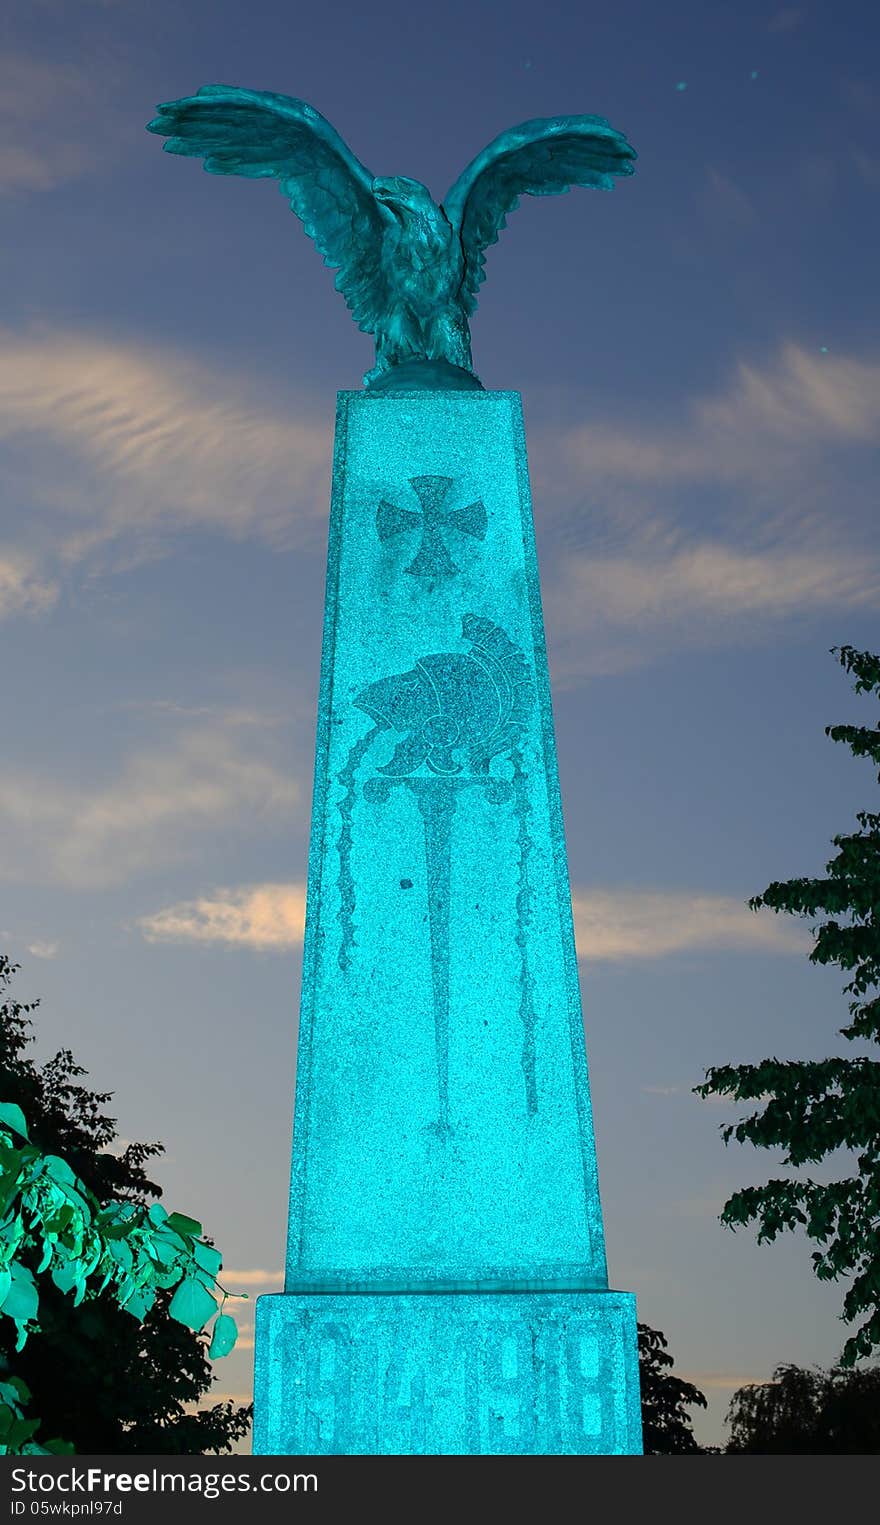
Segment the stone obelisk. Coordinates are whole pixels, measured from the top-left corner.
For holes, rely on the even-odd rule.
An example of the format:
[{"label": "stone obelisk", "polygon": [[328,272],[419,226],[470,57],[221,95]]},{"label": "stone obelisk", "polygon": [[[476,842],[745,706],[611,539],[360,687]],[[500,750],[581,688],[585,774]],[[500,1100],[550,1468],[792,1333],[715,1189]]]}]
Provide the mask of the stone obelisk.
[{"label": "stone obelisk", "polygon": [[310,859],[285,1293],[258,1299],[254,1451],[264,1454],[397,1453],[626,1453],[641,1449],[634,1297],[608,1288],[555,750],[520,401],[516,392],[420,392],[400,395],[339,394]]},{"label": "stone obelisk", "polygon": [[201,157],[210,173],[275,178],[329,265],[359,327],[375,335],[377,358],[363,391],[339,393],[309,867],[285,1292],[257,1300],[254,1449],[257,1454],[625,1454],[642,1449],[634,1296],[608,1288],[570,898],[520,399],[516,392],[485,391],[472,370],[469,329],[488,248],[523,194],[555,194],[577,186],[607,188],[633,168],[634,150],[602,117],[537,118],[501,134],[462,172],[440,205],[422,183],[402,176],[374,178],[313,106],[277,93],[214,84],[161,107],[151,126],[172,153]]}]

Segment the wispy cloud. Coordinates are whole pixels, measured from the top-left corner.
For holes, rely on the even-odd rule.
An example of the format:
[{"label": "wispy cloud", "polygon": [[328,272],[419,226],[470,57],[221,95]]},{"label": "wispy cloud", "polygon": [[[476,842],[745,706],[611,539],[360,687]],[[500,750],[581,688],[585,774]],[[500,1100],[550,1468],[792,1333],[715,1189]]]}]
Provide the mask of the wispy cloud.
[{"label": "wispy cloud", "polygon": [[285,951],[302,944],[305,906],[305,886],[300,884],[276,884],[269,883],[235,890],[221,888],[212,895],[180,903],[140,919],[139,924],[146,939],[151,942],[206,942],[266,951]]},{"label": "wispy cloud", "polygon": [[27,951],[36,958],[49,960],[55,957],[59,947],[58,943],[38,940],[27,945]]},{"label": "wispy cloud", "polygon": [[594,622],[646,623],[663,618],[676,622],[686,614],[723,620],[759,613],[785,618],[803,608],[857,607],[880,600],[880,565],[866,570],[864,559],[853,552],[828,556],[814,552],[783,551],[745,552],[717,543],[677,550],[663,557],[607,557],[596,562],[588,560],[567,569],[568,595],[580,609],[585,607]]},{"label": "wispy cloud", "polygon": [[258,1286],[267,1290],[280,1289],[284,1278],[283,1269],[267,1270],[255,1268],[241,1269],[228,1269],[224,1267],[222,1274],[224,1285],[228,1285],[232,1289],[234,1283],[236,1287]]},{"label": "wispy cloud", "polygon": [[[672,892],[610,891],[576,889],[572,897],[578,954],[586,960],[620,963],[632,960],[662,957],[694,950],[738,948],[781,953],[800,952],[808,945],[803,928],[792,928],[774,916],[755,914],[736,898]],[[305,903],[304,884],[267,883],[232,889],[222,889],[193,900],[181,902],[142,918],[138,924],[148,941],[208,943],[266,951],[286,951],[302,944]]]},{"label": "wispy cloud", "polygon": [[52,607],[58,596],[57,584],[42,578],[36,574],[29,558],[17,552],[0,550],[0,619],[22,614],[40,614]]},{"label": "wispy cloud", "polygon": [[578,955],[588,961],[622,962],[661,957],[698,950],[738,949],[782,953],[802,952],[810,941],[801,927],[792,927],[772,914],[753,913],[745,903],[731,897],[682,893],[674,891],[601,890],[575,889],[572,897]]},{"label": "wispy cloud", "polygon": [[849,609],[856,611],[880,606],[880,559],[854,549],[741,551],[716,541],[668,551],[634,547],[630,555],[611,556],[572,554],[560,562],[545,599],[554,681],[562,687],[590,674],[606,674],[641,665],[677,648],[731,645],[759,639],[778,624]]},{"label": "wispy cloud", "polygon": [[53,959],[59,951],[60,944],[55,941],[23,935],[8,927],[0,927],[0,937],[8,950],[22,945],[31,956],[42,959]]},{"label": "wispy cloud", "polygon": [[233,731],[208,727],[183,732],[164,747],[145,749],[128,757],[115,781],[91,786],[64,784],[51,777],[8,772],[0,775],[0,831],[4,844],[0,872],[5,877],[90,887],[119,883],[154,866],[185,860],[204,830],[232,820],[272,821],[293,811],[299,798],[298,785],[269,757],[260,755],[251,736],[246,749]]},{"label": "wispy cloud", "polygon": [[113,151],[114,133],[106,116],[101,120],[94,69],[7,47],[0,58],[0,192],[46,192],[91,170],[101,169]]},{"label": "wispy cloud", "polygon": [[[550,500],[560,504],[551,527],[556,557],[545,580],[545,601],[556,681],[624,668],[680,646],[742,642],[785,621],[880,604],[880,560],[869,525],[873,510],[873,454],[880,429],[880,363],[809,352],[789,343],[767,366],[742,363],[722,390],[694,398],[662,419],[624,429],[611,420],[539,438],[539,469]],[[582,510],[571,510],[571,479],[578,480]]]},{"label": "wispy cloud", "polygon": [[829,444],[875,444],[880,417],[880,363],[851,357],[811,354],[798,344],[786,343],[775,360],[762,367],[741,361],[726,388],[710,396],[692,398],[678,418],[667,418],[661,427],[625,430],[604,425],[584,426],[571,432],[567,443],[571,461],[589,481],[612,475],[617,480],[645,483],[726,482],[766,484],[767,473],[787,470],[806,475],[808,461]]},{"label": "wispy cloud", "polygon": [[289,411],[279,407],[277,397],[261,396],[250,375],[223,375],[172,350],[69,333],[45,332],[22,335],[7,331],[0,339],[0,434],[12,447],[6,496],[13,502],[26,491],[32,510],[50,514],[53,542],[66,561],[94,560],[109,543],[122,541],[125,562],[146,550],[155,555],[157,539],[184,528],[213,530],[235,538],[253,536],[280,548],[300,543],[327,512],[330,454],[330,427],[311,423],[291,397]]},{"label": "wispy cloud", "polygon": [[[687,400],[661,418],[622,428],[614,418],[534,438],[540,492],[560,504],[545,576],[545,599],[556,682],[627,667],[681,645],[745,641],[775,622],[880,603],[880,559],[857,519],[860,492],[841,486],[842,459],[866,459],[880,428],[880,363],[852,357],[814,354],[788,343],[767,364],[741,363],[721,390]],[[7,498],[31,501],[28,517],[50,563],[40,572],[35,551],[8,553],[0,568],[0,609],[10,613],[49,607],[59,570],[50,559],[111,570],[161,552],[181,526],[284,547],[315,541],[326,511],[330,455],[330,425],[313,423],[293,399],[285,410],[277,400],[174,351],[74,334],[7,334],[0,348],[0,435],[9,443]],[[587,506],[573,512],[572,495]]]}]

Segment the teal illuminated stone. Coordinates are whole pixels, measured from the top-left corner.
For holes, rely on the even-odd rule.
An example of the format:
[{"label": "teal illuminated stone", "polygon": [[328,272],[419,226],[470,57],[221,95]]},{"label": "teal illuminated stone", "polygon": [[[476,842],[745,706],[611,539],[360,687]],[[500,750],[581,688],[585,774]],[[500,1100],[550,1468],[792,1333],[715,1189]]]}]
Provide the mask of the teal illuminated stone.
[{"label": "teal illuminated stone", "polygon": [[519,394],[449,389],[339,394],[309,871],[285,1292],[257,1301],[254,1451],[259,1454],[609,1454],[641,1451],[634,1297],[608,1288],[570,898]]},{"label": "teal illuminated stone", "polygon": [[257,1454],[319,1455],[332,1454],[626,1454],[640,1450],[640,1421],[637,1365],[633,1348],[634,1299],[627,1293],[522,1292],[518,1293],[269,1295],[257,1303],[257,1338],[261,1361],[254,1448]]}]

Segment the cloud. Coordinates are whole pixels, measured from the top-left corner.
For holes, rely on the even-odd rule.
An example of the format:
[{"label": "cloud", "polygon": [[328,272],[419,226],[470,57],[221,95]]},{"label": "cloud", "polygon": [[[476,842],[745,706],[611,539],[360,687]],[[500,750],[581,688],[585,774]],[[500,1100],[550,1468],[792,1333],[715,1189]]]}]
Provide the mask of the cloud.
[{"label": "cloud", "polygon": [[606,674],[646,663],[677,647],[723,645],[759,639],[769,626],[841,610],[875,609],[880,601],[880,558],[841,547],[836,550],[775,548],[762,551],[740,551],[717,541],[664,552],[648,546],[634,547],[630,555],[571,554],[561,562],[545,597],[555,685],[564,686],[588,674]]},{"label": "cloud", "polygon": [[59,946],[56,942],[42,941],[36,941],[27,945],[27,951],[33,956],[42,959],[51,959],[55,957],[58,951]]},{"label": "cloud", "polygon": [[588,961],[620,963],[638,959],[658,958],[696,950],[738,949],[782,953],[801,952],[807,945],[804,930],[781,921],[771,913],[767,916],[750,911],[745,903],[732,897],[692,894],[673,891],[644,891],[575,889],[572,898],[578,956]]},{"label": "cloud", "polygon": [[96,91],[95,70],[6,47],[0,58],[0,192],[50,191],[65,182],[102,169],[114,150],[116,122],[110,123],[107,112],[106,79]]},{"label": "cloud", "polygon": [[232,1290],[234,1286],[262,1286],[278,1289],[283,1285],[284,1275],[283,1270],[243,1269],[228,1269],[224,1267],[222,1273],[223,1284]]},{"label": "cloud", "polygon": [[748,641],[785,621],[865,608],[880,602],[880,561],[870,527],[876,474],[873,452],[880,429],[880,363],[809,352],[789,343],[765,366],[741,363],[723,389],[693,398],[666,418],[624,429],[611,420],[539,437],[540,488],[550,503],[548,537],[557,554],[545,582],[545,607],[557,683],[637,665],[675,648]]},{"label": "cloud", "polygon": [[0,550],[0,619],[22,614],[40,614],[52,607],[58,596],[57,584],[42,579],[35,574],[29,559],[19,553]]},{"label": "cloud", "polygon": [[0,435],[11,448],[6,497],[11,501],[25,493],[33,508],[51,516],[51,538],[63,561],[94,560],[109,543],[123,539],[126,564],[140,555],[157,553],[157,542],[182,528],[210,530],[238,539],[250,536],[282,549],[300,543],[326,515],[331,447],[329,428],[303,420],[302,407],[280,407],[276,396],[261,395],[249,373],[219,373],[170,349],[67,333],[37,332],[21,335],[8,331],[0,337]]},{"label": "cloud", "polygon": [[582,620],[585,607],[592,621],[627,623],[679,619],[685,614],[723,619],[761,613],[784,619],[804,608],[812,610],[840,607],[856,607],[876,601],[880,595],[880,564],[869,569],[855,552],[829,557],[821,553],[777,550],[760,553],[739,551],[719,543],[706,543],[653,558],[648,555],[612,558],[569,564],[566,573],[572,584],[569,595]]},{"label": "cloud", "polygon": [[[572,897],[578,955],[586,960],[619,963],[631,960],[662,957],[693,950],[736,948],[779,953],[802,952],[807,945],[803,928],[792,928],[774,916],[751,912],[745,904],[733,898],[673,892],[611,891],[576,889]],[[203,897],[179,903],[140,919],[139,925],[147,941],[209,943],[267,951],[285,951],[302,945],[305,905],[304,883],[266,883],[233,889],[221,889]]]},{"label": "cloud", "polygon": [[48,881],[71,886],[96,887],[120,883],[138,873],[187,858],[200,834],[223,823],[272,819],[293,813],[300,795],[296,783],[269,758],[260,756],[251,735],[245,748],[236,734],[213,726],[183,732],[167,745],[134,753],[124,763],[118,779],[101,785],[70,785],[33,774],[0,773],[0,834],[5,842],[0,871],[4,877]]},{"label": "cloud", "polygon": [[[781,620],[863,607],[879,596],[880,559],[855,519],[870,487],[841,481],[842,461],[867,459],[880,427],[880,365],[869,360],[815,353],[788,342],[767,364],[738,364],[725,387],[686,401],[665,417],[623,428],[613,418],[564,431],[537,433],[534,444],[541,496],[550,503],[551,556],[545,577],[545,598],[556,682],[622,669],[681,645],[742,641]],[[6,498],[30,500],[28,517],[45,559],[59,563],[38,574],[35,548],[13,554],[0,604],[9,613],[50,607],[65,562],[101,571],[120,569],[163,552],[179,529],[208,531],[283,548],[318,542],[328,498],[330,431],[276,398],[169,349],[67,333],[33,332],[0,343],[0,435],[8,442]],[[585,507],[572,508],[572,487]]]},{"label": "cloud", "polygon": [[[571,555],[553,579],[548,579],[544,602],[554,690],[561,691],[591,676],[609,676],[658,662],[674,651],[742,646],[767,639],[788,621],[790,634],[800,624],[835,611],[876,607],[880,592],[880,573],[869,556],[812,554],[762,556],[737,555],[725,547],[705,546],[667,562],[640,555],[630,561]],[[718,578],[725,569],[732,575],[729,583]],[[622,615],[625,609],[632,611],[628,623]]]},{"label": "cloud", "polygon": [[[201,705],[189,704],[166,698],[123,700],[120,708],[137,711],[175,720],[210,719],[229,727],[276,727],[290,720],[290,715],[247,707],[212,704]],[[312,716],[312,708],[309,704],[308,715]]]},{"label": "cloud", "polygon": [[212,896],[179,903],[152,915],[141,918],[139,924],[146,939],[151,942],[208,942],[259,950],[286,951],[302,944],[305,908],[305,885],[268,883],[234,890],[218,890]]},{"label": "cloud", "polygon": [[775,361],[763,367],[740,361],[727,387],[717,394],[692,399],[684,408],[684,418],[666,420],[661,427],[624,430],[600,424],[579,427],[568,435],[567,448],[572,464],[580,467],[584,480],[595,481],[607,477],[639,484],[728,483],[766,484],[767,473],[808,473],[808,462],[826,446],[838,444],[875,444],[880,418],[880,363],[850,357],[813,355],[797,344],[785,343]]}]

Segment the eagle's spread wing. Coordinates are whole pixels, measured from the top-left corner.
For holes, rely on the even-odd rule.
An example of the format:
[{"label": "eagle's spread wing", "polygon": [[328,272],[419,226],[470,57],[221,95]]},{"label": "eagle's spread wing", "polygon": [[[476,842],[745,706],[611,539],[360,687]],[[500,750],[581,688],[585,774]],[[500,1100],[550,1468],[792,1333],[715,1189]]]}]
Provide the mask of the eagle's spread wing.
[{"label": "eagle's spread wing", "polygon": [[468,314],[476,308],[478,287],[485,277],[485,247],[495,242],[522,194],[543,195],[563,193],[578,185],[611,190],[614,176],[633,173],[635,153],[623,135],[612,128],[605,119],[594,115],[531,120],[501,134],[463,171],[442,204],[450,220],[459,233],[466,263],[461,295]]},{"label": "eagle's spread wing", "polygon": [[389,301],[378,251],[384,225],[371,189],[373,177],[355,157],[329,122],[307,103],[282,94],[209,84],[195,95],[162,105],[147,129],[166,137],[165,151],[204,158],[204,169],[211,173],[275,178],[328,266],[339,269],[335,282],[362,331],[373,332]]}]

